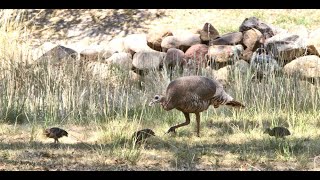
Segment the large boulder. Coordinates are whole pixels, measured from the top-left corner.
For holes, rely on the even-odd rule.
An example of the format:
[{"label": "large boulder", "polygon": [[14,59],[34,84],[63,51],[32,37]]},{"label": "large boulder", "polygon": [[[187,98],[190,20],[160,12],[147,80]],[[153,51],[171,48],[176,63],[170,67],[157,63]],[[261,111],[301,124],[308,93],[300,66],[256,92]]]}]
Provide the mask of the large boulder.
[{"label": "large boulder", "polygon": [[240,59],[241,60],[236,61],[233,66],[233,67],[235,71],[236,72],[240,72],[242,74],[246,74],[248,71],[250,67],[250,64],[244,60]]},{"label": "large boulder", "polygon": [[249,17],[251,18],[246,18],[242,23],[239,28],[239,31],[242,32],[246,31],[250,29],[254,28],[260,31],[263,35],[265,39],[267,39],[275,35],[274,34],[274,33],[270,27],[265,23],[259,20],[258,18],[254,17]]},{"label": "large boulder", "polygon": [[244,51],[241,57],[243,59],[249,62],[254,51],[262,45],[262,40],[263,36],[259,30],[253,28],[248,30],[243,33],[243,38],[242,43],[244,47]]},{"label": "large boulder", "polygon": [[197,44],[192,46],[185,52],[184,57],[188,62],[190,61],[194,61],[194,65],[204,67],[206,67],[207,62],[208,46],[204,44]]},{"label": "large boulder", "polygon": [[241,56],[241,59],[246,60],[244,61],[250,62],[251,59],[253,54],[253,51],[249,50],[244,50]]},{"label": "large boulder", "polygon": [[170,50],[169,48],[165,57],[164,62],[163,62],[167,69],[171,69],[177,66],[182,69],[185,63],[184,56],[184,52],[181,50],[174,48],[170,48]]},{"label": "large boulder", "polygon": [[70,60],[77,60],[78,54],[75,50],[59,45],[57,45],[45,53],[35,61],[38,62],[44,62],[42,61],[53,63],[51,64],[58,63],[59,63],[63,61]]},{"label": "large boulder", "polygon": [[219,37],[219,32],[212,26],[213,25],[209,23],[205,23],[202,29],[198,32],[200,35],[201,43],[209,45],[208,44],[208,42],[211,40],[213,40]]},{"label": "large boulder", "polygon": [[133,34],[126,36],[124,39],[124,47],[126,52],[132,54],[133,56],[133,54],[138,52],[147,50],[151,50],[151,49],[147,44],[147,38],[145,34]]},{"label": "large boulder", "polygon": [[245,50],[255,51],[261,45],[262,37],[263,37],[261,33],[261,32],[256,29],[252,28],[253,29],[248,30],[243,33],[243,38],[242,42],[244,46]]},{"label": "large boulder", "polygon": [[109,64],[110,64],[118,66],[121,68],[126,69],[130,69],[132,65],[132,55],[129,53],[119,52],[121,53],[115,53],[105,61]]},{"label": "large boulder", "polygon": [[291,61],[291,62],[285,65],[283,69],[284,73],[285,73],[290,76],[298,76],[303,79],[310,80],[308,81],[315,82],[315,81],[319,82],[320,76],[320,59],[318,56],[314,55],[310,55],[306,56],[303,56]]},{"label": "large boulder", "polygon": [[228,33],[211,41],[211,44],[209,45],[234,45],[238,44],[242,41],[243,35],[243,33],[241,32],[231,32],[233,33]]},{"label": "large boulder", "polygon": [[183,30],[177,30],[173,32],[174,37],[176,37],[178,41],[180,46],[179,47],[182,51],[186,52],[187,49],[193,45],[202,43],[201,42],[199,34],[195,34],[189,31]]},{"label": "large boulder", "polygon": [[101,59],[103,54],[99,53],[97,50],[93,49],[84,49],[84,50],[80,52],[80,60],[83,61],[97,61]]},{"label": "large boulder", "polygon": [[147,36],[147,45],[151,48],[157,51],[162,51],[161,44],[163,39],[168,36],[172,36],[173,35],[171,31],[164,29],[159,30],[161,31],[153,31],[148,33]]},{"label": "large boulder", "polygon": [[181,43],[177,37],[173,36],[168,36],[164,38],[163,39],[161,43],[161,45],[162,51],[166,52],[167,50],[171,48],[175,48],[179,49],[179,48],[181,44]]},{"label": "large boulder", "polygon": [[294,35],[287,33],[285,34],[278,34],[266,40],[265,45],[267,52],[271,53],[274,57],[274,58],[280,62],[285,64],[296,58],[306,55],[307,51],[307,40],[303,38],[302,38],[298,35]]},{"label": "large boulder", "polygon": [[199,34],[195,34],[191,32],[183,30],[175,30],[177,31],[173,31],[173,36],[168,36],[164,38],[163,39],[161,43],[162,51],[166,52],[169,48],[176,48],[181,50],[184,52],[186,52],[192,45],[199,44],[201,43],[200,36]]},{"label": "large boulder", "polygon": [[212,60],[216,63],[227,63],[232,61],[233,62],[239,59],[241,54],[243,51],[243,46],[241,45],[229,46],[231,45],[212,45],[214,46],[210,46],[208,50],[208,55],[211,60]]},{"label": "large boulder", "polygon": [[166,53],[160,52],[153,50],[150,50],[146,51],[140,51],[134,54],[132,64],[134,69],[142,70],[159,69],[161,64],[162,64]]},{"label": "large boulder", "polygon": [[189,46],[196,45],[194,44],[199,44],[201,43],[200,36],[199,34],[195,34],[189,31],[181,30],[176,30],[178,31],[174,31],[173,34],[176,38],[177,37],[180,42],[180,45]]}]

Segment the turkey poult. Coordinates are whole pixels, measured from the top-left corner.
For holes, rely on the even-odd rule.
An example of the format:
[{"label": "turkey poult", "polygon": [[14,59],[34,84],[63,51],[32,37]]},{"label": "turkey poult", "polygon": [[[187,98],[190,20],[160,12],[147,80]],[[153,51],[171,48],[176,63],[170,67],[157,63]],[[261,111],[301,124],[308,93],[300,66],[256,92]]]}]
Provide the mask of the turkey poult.
[{"label": "turkey poult", "polygon": [[65,130],[55,127],[51,128],[49,128],[44,130],[44,135],[49,138],[53,138],[54,139],[54,143],[59,143],[58,139],[64,136],[68,137],[68,133]]},{"label": "turkey poult", "polygon": [[206,111],[211,104],[217,109],[220,105],[226,105],[236,107],[245,107],[241,102],[236,101],[229,95],[225,92],[223,87],[221,83],[216,80],[201,76],[186,76],[184,77],[180,77],[173,81],[171,81],[167,88],[165,96],[161,95],[156,95],[153,99],[149,104],[150,107],[155,103],[160,103],[165,110],[167,111],[171,110],[175,108],[183,113],[186,119],[184,123],[179,124],[170,128],[167,133],[171,132],[175,132],[177,128],[188,125],[190,122],[190,118],[189,113],[195,113],[196,117],[197,127],[197,136],[200,137],[200,112]]},{"label": "turkey poult", "polygon": [[144,129],[140,130],[134,133],[132,137],[133,138],[137,139],[136,140],[135,143],[137,144],[141,143],[141,142],[149,137],[154,136],[155,136],[155,133],[150,129]]},{"label": "turkey poult", "polygon": [[290,131],[286,128],[282,127],[274,127],[273,129],[267,128],[264,132],[264,134],[269,134],[271,136],[275,136],[277,138],[284,138],[286,136],[291,135]]}]

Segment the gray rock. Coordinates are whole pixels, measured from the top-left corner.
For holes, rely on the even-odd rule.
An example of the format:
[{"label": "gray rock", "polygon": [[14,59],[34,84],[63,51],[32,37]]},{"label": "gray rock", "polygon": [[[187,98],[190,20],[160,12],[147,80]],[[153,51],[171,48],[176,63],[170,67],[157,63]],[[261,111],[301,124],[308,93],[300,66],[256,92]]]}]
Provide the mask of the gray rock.
[{"label": "gray rock", "polygon": [[97,50],[93,49],[86,49],[80,52],[80,60],[83,61],[97,61],[100,57],[101,56]]},{"label": "gray rock", "polygon": [[114,53],[111,57],[106,60],[107,63],[114,65],[116,65],[124,69],[130,69],[132,65],[132,60],[133,62],[131,54],[122,52],[120,53]]},{"label": "gray rock", "polygon": [[243,33],[241,32],[235,32],[231,33],[228,33],[217,38],[213,40],[212,41],[210,45],[235,45],[240,43],[241,42],[243,37]]},{"label": "gray rock", "polygon": [[161,43],[161,46],[163,51],[166,52],[168,49],[173,48],[179,49],[179,48],[181,44],[181,43],[177,37],[173,36],[168,36],[164,38],[163,39]]},{"label": "gray rock", "polygon": [[240,56],[243,51],[243,46],[241,45],[229,46],[231,45],[212,45],[214,46],[210,46],[208,50],[208,54],[210,59],[214,60],[214,62],[221,63],[234,62],[237,60],[239,60]]},{"label": "gray rock", "polygon": [[51,62],[49,63],[58,63],[67,60],[76,60],[78,56],[78,54],[75,50],[59,45],[56,46],[45,53],[40,57],[36,60],[36,62],[49,61]]},{"label": "gray rock", "polygon": [[132,63],[133,67],[137,69],[142,70],[158,69],[163,61],[164,59],[165,58],[163,53],[154,50],[150,50],[148,51],[140,51],[134,54]]},{"label": "gray rock", "polygon": [[296,75],[302,78],[302,79],[315,80],[319,80],[320,76],[320,59],[318,56],[314,55],[310,55],[306,56],[300,57],[292,61],[284,66],[283,71],[288,75],[292,76],[296,76]]},{"label": "gray rock", "polygon": [[289,62],[294,59],[302,56],[306,54],[307,52],[307,40],[302,38],[298,35],[294,35],[286,33],[287,34],[280,34],[273,36],[273,37],[266,40],[265,45],[266,49],[268,53],[270,52],[277,61],[286,63]]},{"label": "gray rock", "polygon": [[261,33],[261,32],[256,29],[253,28],[253,29],[248,30],[244,32],[243,37],[243,44],[245,48],[245,50],[249,50],[254,52],[255,50],[261,46],[261,40],[263,37]]},{"label": "gray rock", "polygon": [[200,36],[199,34],[195,34],[191,32],[183,30],[174,31],[173,33],[174,37],[176,37],[178,41],[180,46],[185,46],[189,47],[196,44],[200,44],[201,43]]},{"label": "gray rock", "polygon": [[247,73],[250,67],[250,64],[244,60],[238,60],[238,62],[237,60],[233,66],[233,67],[237,73],[238,72],[239,72],[243,74]]},{"label": "gray rock", "polygon": [[206,43],[219,37],[219,32],[212,26],[213,25],[209,23],[205,23],[202,29],[202,30],[199,31],[201,41],[204,43]]},{"label": "gray rock", "polygon": [[161,45],[163,39],[168,36],[172,36],[173,35],[171,31],[165,29],[161,29],[163,30],[153,32],[149,32],[147,35],[147,45],[151,48],[157,51],[161,51],[162,50]]},{"label": "gray rock", "polygon": [[253,28],[254,28],[260,31],[263,35],[265,39],[267,39],[275,35],[274,34],[274,33],[270,27],[265,23],[259,20],[258,18],[254,17],[249,17],[251,18],[246,18],[242,23],[239,28],[239,31],[242,32],[249,30]]},{"label": "gray rock", "polygon": [[151,49],[147,44],[147,39],[145,34],[133,34],[126,36],[124,39],[124,47],[126,52],[132,54],[133,56],[133,54],[138,52],[147,50],[151,50]]},{"label": "gray rock", "polygon": [[171,49],[168,49],[166,56],[164,60],[164,65],[165,65],[167,69],[176,67],[177,65],[180,68],[182,68],[185,63],[184,58],[184,52],[178,49],[174,48],[169,48]]}]

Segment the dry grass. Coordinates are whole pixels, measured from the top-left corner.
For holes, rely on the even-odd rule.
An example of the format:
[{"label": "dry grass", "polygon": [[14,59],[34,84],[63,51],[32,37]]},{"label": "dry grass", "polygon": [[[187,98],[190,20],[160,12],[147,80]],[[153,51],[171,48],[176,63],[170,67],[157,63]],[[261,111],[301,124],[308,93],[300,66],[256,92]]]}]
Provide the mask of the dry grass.
[{"label": "dry grass", "polygon": [[[228,92],[238,100],[245,103],[248,108],[239,111],[225,107],[215,109],[211,108],[201,114],[201,139],[195,136],[195,123],[193,114],[190,125],[177,129],[177,135],[164,134],[170,127],[184,121],[183,114],[175,109],[167,113],[158,106],[150,108],[146,105],[153,96],[164,91],[169,81],[165,73],[151,72],[145,80],[143,91],[129,84],[128,73],[111,66],[105,73],[106,79],[91,76],[77,65],[72,63],[55,70],[53,64],[43,64],[34,69],[27,68],[25,64],[30,58],[31,40],[26,39],[28,32],[18,18],[10,19],[11,10],[1,11],[0,46],[1,50],[0,83],[0,152],[1,170],[318,170],[320,165],[318,161],[319,151],[319,125],[320,91],[318,87],[294,78],[278,77],[273,76],[261,83],[252,82],[248,78],[253,74],[232,74],[232,83]],[[146,22],[144,28],[150,29],[161,26],[174,25],[176,29],[188,29],[201,28],[205,22],[211,22],[223,34],[237,29],[245,17],[256,16],[267,22],[287,29],[301,24],[312,30],[319,27],[318,10],[166,10],[166,15],[156,21]],[[60,146],[55,146],[52,139],[46,139],[42,134],[42,128],[58,126],[67,130],[71,136],[62,138]],[[262,133],[265,127],[278,125],[288,127],[293,134],[284,140],[277,140]],[[133,132],[145,128],[152,128],[157,136],[151,138],[139,148],[131,138]],[[24,11],[16,11],[22,15]],[[197,22],[189,20],[197,18]]]},{"label": "dry grass", "polygon": [[268,9],[222,9],[189,9],[185,10],[171,9],[165,11],[167,16],[164,16],[160,19],[152,22],[149,24],[150,29],[159,27],[159,25],[173,29],[184,29],[195,30],[202,27],[207,22],[212,23],[215,28],[222,34],[237,31],[239,30],[239,27],[245,18],[249,17],[254,16],[258,18],[267,23],[272,24],[285,29],[290,29],[293,27],[300,25],[304,25],[308,29],[313,30],[320,27],[320,22],[318,18],[320,11],[317,9]]}]

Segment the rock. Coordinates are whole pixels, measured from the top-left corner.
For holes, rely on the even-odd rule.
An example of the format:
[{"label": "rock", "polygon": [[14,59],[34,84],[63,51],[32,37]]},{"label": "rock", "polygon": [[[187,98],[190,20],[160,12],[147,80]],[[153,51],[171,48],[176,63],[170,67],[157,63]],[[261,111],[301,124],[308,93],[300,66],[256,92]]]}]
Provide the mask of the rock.
[{"label": "rock", "polygon": [[132,55],[130,53],[126,53],[122,52],[120,53],[114,53],[111,57],[106,60],[107,63],[114,65],[116,65],[124,69],[130,69],[132,65]]},{"label": "rock", "polygon": [[246,18],[242,23],[239,28],[239,31],[242,32],[249,30],[253,28],[254,28],[260,31],[263,35],[265,39],[267,39],[273,36],[274,36],[274,34],[272,30],[268,25],[263,22],[261,22],[258,18],[254,17],[249,17],[251,18]]},{"label": "rock", "polygon": [[241,54],[241,58],[247,61],[249,63],[252,56],[252,55],[255,50],[263,45],[262,42],[263,36],[259,30],[253,28],[249,30],[248,30],[243,33],[243,38],[242,43],[245,48],[245,49],[242,55]]},{"label": "rock", "polygon": [[234,70],[235,68],[235,72],[239,72],[243,74],[246,74],[248,71],[250,67],[250,64],[244,60],[239,60],[238,62],[237,60],[233,66]]},{"label": "rock", "polygon": [[190,60],[194,61],[194,65],[198,66],[197,67],[201,66],[202,67],[206,67],[207,62],[208,58],[207,59],[208,50],[208,46],[204,44],[197,44],[192,46],[185,52],[184,57],[187,62],[191,61]]},{"label": "rock", "polygon": [[309,55],[307,56],[300,57],[298,58],[293,60],[289,63],[284,66],[283,70],[287,75],[292,76],[299,76],[300,78],[310,80],[311,82],[318,81],[319,83],[320,75],[320,59],[318,56],[314,55]]},{"label": "rock", "polygon": [[98,51],[93,49],[86,49],[80,52],[80,60],[83,61],[96,61],[101,58],[102,54],[101,56]]},{"label": "rock", "polygon": [[260,43],[262,36],[261,32],[254,28],[243,32],[243,41],[242,41],[244,46],[247,51],[249,50],[254,52],[255,50],[261,46],[261,43]]},{"label": "rock", "polygon": [[133,67],[139,70],[140,70],[159,69],[160,65],[161,63],[162,65],[163,60],[165,57],[166,56],[162,53],[154,50],[151,51],[140,51],[134,54],[132,63]]},{"label": "rock", "polygon": [[232,46],[228,45],[214,45],[209,47],[208,52],[209,58],[213,60],[216,63],[226,63],[232,61],[236,61],[234,60],[239,59],[240,55],[243,51],[243,46],[241,45]]},{"label": "rock", "polygon": [[147,50],[151,50],[151,49],[147,44],[147,39],[145,34],[133,34],[126,36],[124,39],[124,47],[126,52],[132,54],[133,56],[133,54],[138,52]]},{"label": "rock", "polygon": [[179,48],[181,44],[181,43],[177,37],[173,36],[168,36],[164,38],[163,39],[161,43],[162,51],[165,52],[169,49],[172,48],[174,48],[179,49]]},{"label": "rock", "polygon": [[293,35],[288,33],[286,34],[278,34],[266,40],[265,45],[267,52],[272,54],[275,59],[279,62],[283,63],[287,63],[294,59],[299,57],[305,55],[307,51],[307,40],[304,39],[297,35]]},{"label": "rock", "polygon": [[211,40],[213,40],[219,37],[219,32],[212,26],[213,25],[209,23],[205,23],[202,29],[202,30],[199,31],[201,41],[203,41],[200,43],[207,44]]},{"label": "rock", "polygon": [[184,60],[184,52],[178,49],[174,48],[169,48],[171,49],[168,49],[166,56],[164,60],[164,65],[165,65],[167,69],[172,69],[177,66],[180,68],[184,68],[183,67],[186,62]]},{"label": "rock", "polygon": [[153,32],[149,32],[147,35],[147,45],[151,48],[157,51],[162,51],[161,45],[163,38],[167,37],[168,36],[173,36],[172,32],[168,30],[164,29],[161,29],[163,30]]},{"label": "rock", "polygon": [[65,47],[60,45],[58,45],[56,46],[45,53],[35,61],[39,62],[44,61],[49,61],[50,59],[50,63],[58,63],[62,61],[68,60],[69,59],[76,60],[78,56],[78,54],[75,50],[68,48]]},{"label": "rock", "polygon": [[215,39],[211,41],[213,42],[209,45],[234,45],[238,44],[242,41],[243,35],[243,33],[241,32],[232,32],[234,33],[229,33],[221,36]]},{"label": "rock", "polygon": [[111,40],[108,44],[106,48],[106,50],[110,52],[112,56],[113,53],[120,52],[125,52],[124,42],[124,38],[115,38]]},{"label": "rock", "polygon": [[253,52],[250,50],[244,50],[241,56],[240,57],[244,60],[248,62],[250,62],[251,58],[252,58]]},{"label": "rock", "polygon": [[90,50],[90,49],[98,52],[99,56],[99,60],[104,60],[112,56],[113,53],[116,53],[114,52],[112,52],[108,47],[109,42],[103,42],[99,44],[93,44],[88,46],[83,50]]},{"label": "rock", "polygon": [[[196,44],[200,44],[201,43],[200,36],[199,34],[195,34],[188,31],[182,30],[174,31],[173,33],[174,37],[176,37],[178,41],[180,46],[183,46],[189,47]],[[183,47],[179,47],[181,48]],[[182,50],[184,49],[180,49]]]}]

